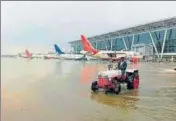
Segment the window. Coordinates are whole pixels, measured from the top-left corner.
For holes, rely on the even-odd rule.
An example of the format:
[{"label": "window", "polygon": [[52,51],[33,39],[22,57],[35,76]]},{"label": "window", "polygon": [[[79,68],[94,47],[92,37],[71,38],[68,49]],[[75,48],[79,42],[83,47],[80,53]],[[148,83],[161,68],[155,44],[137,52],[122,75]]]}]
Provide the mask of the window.
[{"label": "window", "polygon": [[100,43],[101,45],[100,41],[97,41],[97,50],[98,48],[100,51],[101,47]]},{"label": "window", "polygon": [[105,40],[105,44],[106,44],[108,50],[111,50],[111,40]]},{"label": "window", "polygon": [[92,41],[92,39],[90,42],[95,49],[96,47],[96,41]]},{"label": "window", "polygon": [[168,29],[167,32],[165,45],[164,52],[167,53],[175,53],[176,51],[176,28],[174,29]]},{"label": "window", "polygon": [[78,51],[77,50],[77,48],[74,44],[73,47],[74,52]]},{"label": "window", "polygon": [[134,38],[134,44],[139,44],[139,35],[135,35]]},{"label": "window", "polygon": [[113,39],[112,42],[112,50],[115,51],[116,49],[117,44],[117,40],[115,39]]},{"label": "window", "polygon": [[101,50],[106,50],[106,48],[105,41],[100,41],[100,43],[101,47],[100,45]]},{"label": "window", "polygon": [[96,42],[93,42],[91,43],[94,48],[96,48]]},{"label": "window", "polygon": [[133,36],[126,36],[128,37],[124,37],[125,42],[128,49],[131,50],[131,48]]},{"label": "window", "polygon": [[156,47],[159,54],[160,52],[161,54],[162,48],[164,37],[165,31],[164,30],[162,31],[153,32],[151,33]]},{"label": "window", "polygon": [[78,43],[77,49],[77,53],[80,53],[81,50],[83,50],[81,43],[79,45]]},{"label": "window", "polygon": [[118,39],[114,39],[112,42],[112,50],[115,51],[119,51],[123,49],[125,49],[125,48],[122,38],[116,38]]},{"label": "window", "polygon": [[152,43],[152,42],[148,33],[144,33],[142,34],[138,34],[134,36],[134,44],[148,44]]},{"label": "window", "polygon": [[126,48],[125,47],[125,46],[122,38],[121,38],[117,40],[117,50],[119,51]]}]

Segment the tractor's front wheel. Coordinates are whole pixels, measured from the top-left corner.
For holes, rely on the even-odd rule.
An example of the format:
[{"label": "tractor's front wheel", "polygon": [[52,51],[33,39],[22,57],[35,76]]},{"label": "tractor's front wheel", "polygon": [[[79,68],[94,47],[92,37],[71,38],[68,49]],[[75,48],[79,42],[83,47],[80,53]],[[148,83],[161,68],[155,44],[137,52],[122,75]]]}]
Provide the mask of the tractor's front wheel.
[{"label": "tractor's front wheel", "polygon": [[98,85],[97,81],[93,81],[95,82],[92,82],[91,87],[92,91],[95,92],[98,90]]}]

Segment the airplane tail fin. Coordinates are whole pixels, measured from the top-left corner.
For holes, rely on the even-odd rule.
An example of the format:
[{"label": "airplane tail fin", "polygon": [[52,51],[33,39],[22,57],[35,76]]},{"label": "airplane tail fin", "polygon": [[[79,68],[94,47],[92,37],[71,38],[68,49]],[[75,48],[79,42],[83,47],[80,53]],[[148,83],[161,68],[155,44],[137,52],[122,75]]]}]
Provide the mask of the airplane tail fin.
[{"label": "airplane tail fin", "polygon": [[27,57],[31,57],[32,56],[32,52],[31,54],[28,50],[25,50],[26,54]]},{"label": "airplane tail fin", "polygon": [[81,40],[83,47],[84,50],[89,52],[93,52],[93,54],[95,54],[99,51],[95,49],[89,41],[84,35],[81,35]]},{"label": "airplane tail fin", "polygon": [[64,52],[62,52],[62,51],[58,46],[57,44],[54,44],[55,50],[57,54],[64,54]]}]

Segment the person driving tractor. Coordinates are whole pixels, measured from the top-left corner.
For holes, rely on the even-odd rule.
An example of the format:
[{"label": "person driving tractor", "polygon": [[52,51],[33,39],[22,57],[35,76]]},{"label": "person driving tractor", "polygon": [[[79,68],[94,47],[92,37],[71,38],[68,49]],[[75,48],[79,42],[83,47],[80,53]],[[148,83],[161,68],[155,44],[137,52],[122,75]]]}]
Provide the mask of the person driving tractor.
[{"label": "person driving tractor", "polygon": [[113,60],[109,61],[108,65],[106,66],[108,66],[108,70],[114,69],[113,68],[113,61],[111,61]]},{"label": "person driving tractor", "polygon": [[118,70],[121,70],[123,76],[125,73],[125,71],[127,67],[127,64],[124,58],[125,57],[121,57],[121,59],[118,63],[118,67],[117,65]]}]

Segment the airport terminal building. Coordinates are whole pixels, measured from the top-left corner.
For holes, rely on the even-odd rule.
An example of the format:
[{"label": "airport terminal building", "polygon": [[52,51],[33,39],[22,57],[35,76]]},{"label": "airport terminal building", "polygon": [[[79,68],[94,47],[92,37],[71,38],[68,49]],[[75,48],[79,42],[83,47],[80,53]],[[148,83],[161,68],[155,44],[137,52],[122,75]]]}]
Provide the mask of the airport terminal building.
[{"label": "airport terminal building", "polygon": [[[126,50],[130,50],[140,52],[145,56],[154,56],[161,59],[164,57],[167,57],[176,56],[176,17],[172,18],[171,18],[154,22],[136,26],[129,28],[116,31],[107,33],[100,35],[89,37],[88,38],[93,46],[97,49],[102,50],[111,50],[115,51]],[[82,45],[80,40],[76,40],[76,41],[69,42],[74,50],[75,53],[79,53],[82,49]]]}]

